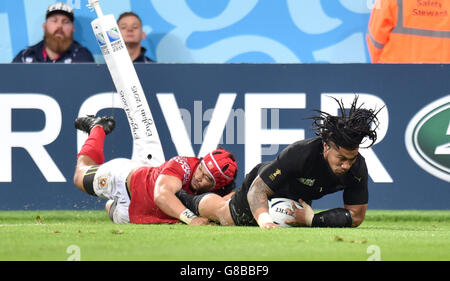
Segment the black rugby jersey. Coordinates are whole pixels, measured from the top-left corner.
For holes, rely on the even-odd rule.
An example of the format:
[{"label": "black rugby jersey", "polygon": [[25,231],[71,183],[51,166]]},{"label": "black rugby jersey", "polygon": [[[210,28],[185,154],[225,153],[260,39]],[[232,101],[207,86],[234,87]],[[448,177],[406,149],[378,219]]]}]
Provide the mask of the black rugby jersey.
[{"label": "black rugby jersey", "polygon": [[282,197],[292,199],[297,201],[300,198],[310,205],[312,201],[320,198],[328,194],[343,190],[343,194],[344,204],[351,205],[368,204],[368,172],[364,158],[359,153],[354,163],[348,172],[342,176],[336,176],[331,170],[327,162],[323,156],[323,144],[321,139],[317,137],[296,142],[288,146],[279,154],[275,160],[258,164],[247,174],[240,188],[238,188],[231,198],[229,206],[231,215],[236,225],[258,225],[253,216],[250,209],[247,197],[249,189],[255,178],[259,175],[266,184],[274,193],[270,198]]},{"label": "black rugby jersey", "polygon": [[339,177],[332,172],[327,162],[323,156],[323,146],[321,138],[317,137],[303,140],[294,143],[285,148],[273,161],[261,163],[254,167],[251,172],[247,174],[241,186],[234,195],[233,201],[242,208],[248,209],[247,193],[253,181],[258,174],[267,185],[274,193],[270,198],[282,197],[297,200],[300,198],[311,205],[312,200],[316,200],[328,194],[343,190],[343,194],[344,204],[353,205],[364,204],[368,203],[368,172],[364,158],[359,153],[355,162],[347,173]]},{"label": "black rugby jersey", "polygon": [[358,153],[356,160],[348,172],[341,176],[336,176],[332,171],[327,162],[323,156],[323,144],[321,138],[317,137],[296,142],[285,148],[278,156],[275,160],[261,165],[259,173],[261,178],[274,193],[273,197],[283,197],[297,200],[300,198],[309,203],[328,194],[343,190],[343,194],[344,204],[352,205],[368,203],[368,173],[366,164],[364,158]]}]

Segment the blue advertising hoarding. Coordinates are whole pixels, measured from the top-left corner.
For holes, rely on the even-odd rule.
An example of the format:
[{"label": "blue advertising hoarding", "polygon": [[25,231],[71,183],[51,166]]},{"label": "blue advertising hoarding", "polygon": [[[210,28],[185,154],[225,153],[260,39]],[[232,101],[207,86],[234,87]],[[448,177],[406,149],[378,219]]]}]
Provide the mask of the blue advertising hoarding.
[{"label": "blue advertising hoarding", "polygon": [[[365,36],[371,11],[375,4],[375,0],[338,0],[334,1],[322,0],[312,1],[304,0],[268,1],[246,0],[225,0],[203,1],[179,0],[100,0],[104,14],[113,14],[117,20],[121,13],[132,10],[141,17],[146,38],[141,43],[147,50],[146,55],[155,61],[166,63],[300,63],[360,63],[369,62]],[[0,5],[0,63],[9,63],[21,50],[42,40],[44,35],[42,24],[45,20],[45,10],[56,0],[1,0]],[[74,7],[75,21],[74,39],[91,51],[97,62],[105,62],[93,35],[90,23],[96,15],[87,8],[88,0],[62,0]]]},{"label": "blue advertising hoarding", "polygon": [[[341,98],[348,104],[356,93],[367,106],[385,107],[380,113],[381,125],[378,132],[378,143],[370,149],[360,149],[361,154],[366,158],[369,171],[369,209],[449,209],[450,187],[449,183],[450,101],[449,65],[385,65],[351,64],[148,64],[135,66],[160,135],[166,160],[178,154],[200,156],[199,152],[219,143],[236,154],[239,166],[238,185],[255,163],[272,159],[289,143],[298,139],[314,137],[309,117],[315,114],[315,108],[336,114],[336,104],[330,96]],[[122,110],[106,65],[86,64],[66,65],[44,64],[23,65],[19,64],[2,64],[0,70],[0,209],[102,209],[105,201],[84,194],[73,185],[72,178],[76,162],[76,154],[84,136],[74,129],[73,121],[79,114],[92,113],[115,116],[118,126],[106,139],[105,148],[106,160],[118,157],[131,157],[132,147],[131,134],[125,114]],[[313,208],[322,209],[342,206],[342,192],[313,201]],[[228,120],[218,136],[217,130],[208,130],[213,113],[228,114]],[[181,132],[186,132],[189,138],[183,138]]]}]

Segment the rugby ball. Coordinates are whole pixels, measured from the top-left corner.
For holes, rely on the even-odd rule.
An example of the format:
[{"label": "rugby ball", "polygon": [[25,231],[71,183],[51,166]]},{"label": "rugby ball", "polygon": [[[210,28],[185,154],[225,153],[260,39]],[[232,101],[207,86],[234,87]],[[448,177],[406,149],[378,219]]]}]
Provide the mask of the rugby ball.
[{"label": "rugby ball", "polygon": [[287,209],[293,210],[292,209],[291,201],[292,202],[294,202],[298,209],[303,207],[297,201],[286,198],[272,198],[268,201],[269,205],[269,213],[272,218],[273,222],[281,227],[291,227],[291,225],[286,224],[285,221],[288,220],[293,219],[293,217],[289,215],[288,216]]}]

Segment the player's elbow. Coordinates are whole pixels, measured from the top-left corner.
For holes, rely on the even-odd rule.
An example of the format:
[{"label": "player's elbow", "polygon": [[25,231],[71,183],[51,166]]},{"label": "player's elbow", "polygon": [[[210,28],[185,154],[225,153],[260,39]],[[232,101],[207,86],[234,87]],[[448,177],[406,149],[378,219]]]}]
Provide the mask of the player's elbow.
[{"label": "player's elbow", "polygon": [[352,227],[357,227],[361,225],[363,221],[364,220],[353,220],[352,225]]},{"label": "player's elbow", "polygon": [[82,173],[77,169],[74,175],[73,179],[73,183],[78,189],[83,190],[84,190],[83,183],[84,174]]},{"label": "player's elbow", "polygon": [[364,215],[360,216],[356,216],[352,218],[352,227],[357,227],[361,225],[364,220]]},{"label": "player's elbow", "polygon": [[363,220],[364,221],[367,208],[367,204],[363,204],[361,205],[345,205],[345,209],[346,209],[350,212],[352,219],[352,227],[357,227],[362,224]]}]

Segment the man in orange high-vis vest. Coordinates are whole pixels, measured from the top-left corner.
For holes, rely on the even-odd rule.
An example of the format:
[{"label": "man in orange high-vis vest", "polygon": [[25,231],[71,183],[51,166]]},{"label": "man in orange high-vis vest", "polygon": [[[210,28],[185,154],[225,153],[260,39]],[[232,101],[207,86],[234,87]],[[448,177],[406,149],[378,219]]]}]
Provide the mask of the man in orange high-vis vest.
[{"label": "man in orange high-vis vest", "polygon": [[368,33],[366,37],[370,56],[372,63],[450,63],[450,0],[377,0],[373,8],[368,27]]}]

